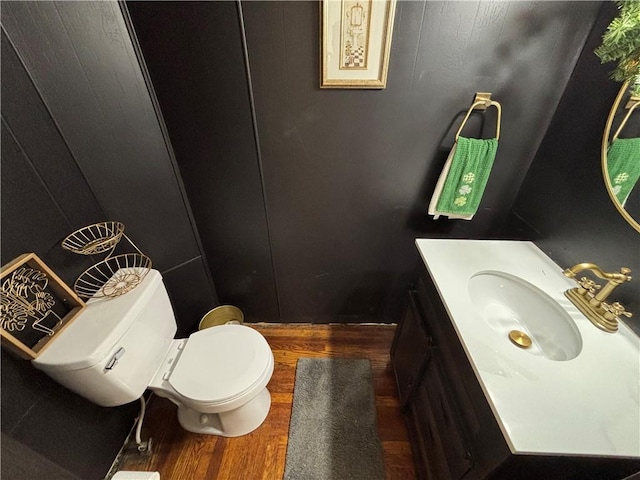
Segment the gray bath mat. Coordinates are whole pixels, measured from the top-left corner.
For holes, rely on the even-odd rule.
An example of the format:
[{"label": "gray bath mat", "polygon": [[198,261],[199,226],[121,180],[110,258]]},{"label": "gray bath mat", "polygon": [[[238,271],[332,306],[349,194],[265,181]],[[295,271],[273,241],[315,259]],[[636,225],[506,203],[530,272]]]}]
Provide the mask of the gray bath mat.
[{"label": "gray bath mat", "polygon": [[292,415],[290,423],[284,480],[383,480],[385,476],[381,444],[378,436],[371,368],[368,359],[300,358],[297,363]]}]

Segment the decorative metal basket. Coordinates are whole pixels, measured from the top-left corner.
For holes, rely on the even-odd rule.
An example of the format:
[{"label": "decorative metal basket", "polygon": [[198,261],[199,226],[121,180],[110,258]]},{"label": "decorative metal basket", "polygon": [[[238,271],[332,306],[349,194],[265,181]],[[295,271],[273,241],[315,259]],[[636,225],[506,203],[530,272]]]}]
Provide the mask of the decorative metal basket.
[{"label": "decorative metal basket", "polygon": [[91,255],[98,254],[113,250],[119,242],[124,233],[125,225],[119,222],[110,221],[98,223],[84,227],[74,232],[65,238],[62,243],[62,247],[75,253],[85,255]]},{"label": "decorative metal basket", "polygon": [[[62,243],[62,247],[75,253],[85,255],[93,255],[108,252],[105,259],[84,271],[78,278],[74,284],[73,289],[78,296],[86,299],[106,297],[115,297],[125,294],[140,284],[152,267],[151,259],[142,253],[138,248],[124,232],[125,226],[121,222],[110,221],[93,224],[77,230],[65,238]],[[137,252],[112,255],[123,236]]]},{"label": "decorative metal basket", "polygon": [[85,298],[116,297],[128,292],[140,284],[152,267],[151,259],[142,253],[128,253],[107,258],[89,268],[79,276],[74,285],[74,290],[78,296]]}]

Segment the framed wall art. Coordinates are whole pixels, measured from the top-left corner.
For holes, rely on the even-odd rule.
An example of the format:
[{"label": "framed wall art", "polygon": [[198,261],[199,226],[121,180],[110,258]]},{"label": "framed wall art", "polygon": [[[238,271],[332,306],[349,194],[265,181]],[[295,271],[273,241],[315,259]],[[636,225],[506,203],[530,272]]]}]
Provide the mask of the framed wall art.
[{"label": "framed wall art", "polygon": [[322,0],[321,8],[321,88],[362,88],[381,89],[386,87],[388,65],[396,4],[396,0]]},{"label": "framed wall art", "polygon": [[0,276],[0,330],[2,346],[25,359],[35,359],[42,351],[85,307],[85,303],[34,253],[28,253],[20,256],[1,268]]}]

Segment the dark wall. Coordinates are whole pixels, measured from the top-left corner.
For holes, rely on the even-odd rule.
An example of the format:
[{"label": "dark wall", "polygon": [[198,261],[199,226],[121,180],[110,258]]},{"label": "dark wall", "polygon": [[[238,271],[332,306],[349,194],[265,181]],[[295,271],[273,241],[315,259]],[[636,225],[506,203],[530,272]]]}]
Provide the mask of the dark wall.
[{"label": "dark wall", "polygon": [[[253,318],[275,321],[396,321],[416,258],[413,238],[421,236],[476,238],[497,236],[542,139],[600,6],[600,2],[398,2],[386,90],[320,90],[319,85],[319,2],[270,2],[127,3],[168,127],[221,299],[239,304]],[[503,126],[496,163],[478,215],[470,222],[429,219],[425,210],[461,117],[477,91],[491,92],[503,105]],[[465,134],[479,134],[477,121]],[[494,133],[491,125],[483,135]]]},{"label": "dark wall", "polygon": [[[221,300],[243,306],[250,320],[394,320],[415,260],[414,236],[496,237],[544,134],[601,2],[401,2],[398,6],[387,89],[379,91],[319,90],[319,3],[312,2],[206,2],[198,3],[134,2],[128,5],[155,85],[149,86],[117,4],[110,2],[5,2],[2,15],[2,90],[1,263],[33,250],[70,284],[90,261],[62,251],[58,242],[77,227],[105,219],[123,220],[131,237],[163,273],[183,334],[191,330],[204,311],[217,303],[208,268],[220,283]],[[616,215],[596,177],[600,132],[617,86],[608,81],[600,65],[582,58],[525,185],[515,211],[539,232],[539,244],[563,265],[590,259],[612,269],[625,264],[637,270],[637,235]],[[132,423],[137,405],[108,410],[91,404],[2,351],[2,431],[20,451],[44,457],[81,478],[98,478],[106,472]],[[460,117],[476,91],[491,91],[505,109],[498,159],[480,211],[472,222],[431,221],[424,212]],[[202,239],[202,248],[152,90],[156,88]],[[634,305],[627,285],[620,298]]]},{"label": "dark wall", "polygon": [[240,306],[250,322],[279,318],[258,158],[252,120],[252,114],[236,2],[128,2],[127,6],[165,118],[177,159],[220,298],[224,302]]},{"label": "dark wall", "polygon": [[617,288],[612,297],[637,315],[627,322],[640,332],[637,314],[640,310],[640,261],[639,234],[618,213],[607,194],[601,171],[601,141],[609,111],[621,85],[608,79],[608,72],[613,69],[612,65],[602,65],[592,51],[600,44],[602,35],[617,11],[613,1],[604,4],[549,128],[522,187],[514,207],[514,214],[530,228],[529,236],[560,265],[565,267],[584,262],[594,262],[607,271],[618,271],[621,266],[631,267],[634,280]]},{"label": "dark wall", "polygon": [[[2,5],[2,90],[1,261],[3,265],[24,252],[35,252],[69,284],[93,261],[64,251],[59,245],[62,239],[77,228],[102,220],[121,220],[127,232],[164,275],[182,334],[192,330],[203,313],[217,303],[182,189],[149,94],[120,10],[116,2],[13,2]],[[7,444],[28,453],[45,458],[81,478],[101,478],[108,470],[131,427],[139,406],[135,403],[114,409],[98,407],[60,386],[25,361],[16,358],[2,350],[2,433],[16,442]]]}]

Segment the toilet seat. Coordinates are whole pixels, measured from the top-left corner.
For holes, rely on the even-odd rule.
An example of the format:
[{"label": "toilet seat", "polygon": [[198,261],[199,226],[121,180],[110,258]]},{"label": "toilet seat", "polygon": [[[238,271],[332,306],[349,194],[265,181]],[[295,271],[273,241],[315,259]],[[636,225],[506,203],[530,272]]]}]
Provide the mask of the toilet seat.
[{"label": "toilet seat", "polygon": [[210,406],[231,401],[245,394],[257,385],[264,381],[264,377],[271,374],[272,352],[264,337],[254,329],[243,325],[221,325],[196,332],[189,337],[167,381],[176,392],[185,398],[202,405]]}]

